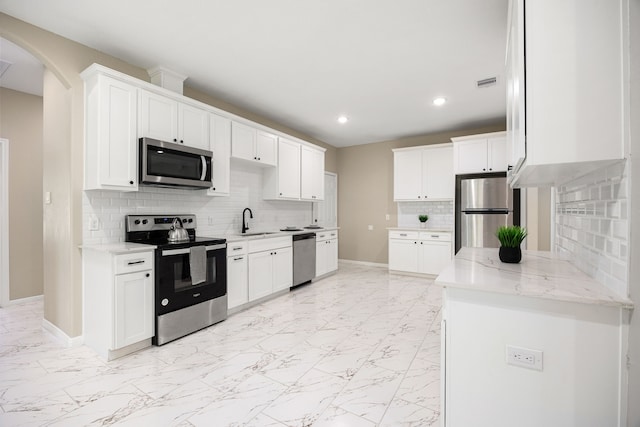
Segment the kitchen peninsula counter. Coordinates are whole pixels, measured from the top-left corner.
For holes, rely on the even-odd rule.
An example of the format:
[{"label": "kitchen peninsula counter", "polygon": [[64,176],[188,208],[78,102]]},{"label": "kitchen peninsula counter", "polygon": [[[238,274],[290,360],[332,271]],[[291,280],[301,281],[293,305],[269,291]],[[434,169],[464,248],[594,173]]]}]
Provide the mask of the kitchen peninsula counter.
[{"label": "kitchen peninsula counter", "polygon": [[437,278],[435,283],[444,287],[454,288],[552,300],[628,308],[633,308],[633,303],[629,298],[619,295],[579,270],[567,259],[554,253],[542,251],[523,251],[522,260],[519,264],[504,263],[499,260],[497,248],[462,248],[451,262]]}]

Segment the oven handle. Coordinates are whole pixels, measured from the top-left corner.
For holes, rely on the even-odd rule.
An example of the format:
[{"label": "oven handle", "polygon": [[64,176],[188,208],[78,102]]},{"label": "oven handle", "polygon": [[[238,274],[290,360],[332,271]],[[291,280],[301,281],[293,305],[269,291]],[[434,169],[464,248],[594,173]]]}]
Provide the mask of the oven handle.
[{"label": "oven handle", "polygon": [[200,179],[202,181],[204,181],[205,178],[207,173],[207,165],[206,161],[205,156],[199,156],[201,157],[202,167],[202,173]]},{"label": "oven handle", "polygon": [[[181,255],[190,253],[190,248],[182,248],[184,249],[163,250],[161,253],[162,256]],[[207,252],[213,250],[225,249],[226,248],[226,244],[219,244],[221,245],[216,245],[206,246],[206,250]]]}]

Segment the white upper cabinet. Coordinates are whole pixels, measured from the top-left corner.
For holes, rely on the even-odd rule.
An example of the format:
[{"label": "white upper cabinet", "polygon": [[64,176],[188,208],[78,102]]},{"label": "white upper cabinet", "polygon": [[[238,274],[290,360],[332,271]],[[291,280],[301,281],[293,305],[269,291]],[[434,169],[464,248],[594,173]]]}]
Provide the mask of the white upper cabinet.
[{"label": "white upper cabinet", "polygon": [[180,143],[196,148],[209,150],[209,116],[206,110],[173,99],[168,97],[144,90],[140,90],[139,136],[147,137],[169,142]]},{"label": "white upper cabinet", "polygon": [[394,201],[416,201],[454,199],[455,178],[453,172],[453,153],[451,144],[439,144],[432,146],[424,146],[399,149],[394,149]]},{"label": "white upper cabinet", "polygon": [[513,186],[559,185],[624,158],[624,105],[628,89],[627,74],[624,64],[628,63],[629,39],[625,2],[621,0],[599,2],[538,0],[534,1],[512,0],[510,4],[507,67],[507,129],[511,146],[510,161],[515,162],[511,178]]},{"label": "white upper cabinet", "polygon": [[209,114],[210,125],[209,125],[211,149],[212,153],[212,184],[206,193],[211,196],[228,196],[230,193],[230,161],[231,139],[231,120],[214,114]]},{"label": "white upper cabinet", "polygon": [[277,136],[241,123],[232,121],[232,140],[231,157],[244,160],[260,165],[267,166],[276,166],[277,160]]},{"label": "white upper cabinet", "polygon": [[85,81],[85,106],[86,110],[85,139],[84,190],[96,189],[107,190],[134,191],[138,190],[137,165],[137,147],[136,126],[138,89],[134,85],[88,70],[82,76]]},{"label": "white upper cabinet", "polygon": [[301,146],[301,200],[315,201],[324,200],[324,151],[305,146]]},{"label": "white upper cabinet", "polygon": [[281,199],[300,200],[300,175],[301,159],[300,154],[301,148],[299,143],[283,138],[279,138],[278,147],[278,164],[277,168],[265,168],[263,172],[263,199]]},{"label": "white upper cabinet", "polygon": [[507,171],[507,145],[505,132],[498,132],[494,133],[474,135],[461,137],[452,138],[454,149],[454,171],[456,175],[478,173],[503,172]]}]

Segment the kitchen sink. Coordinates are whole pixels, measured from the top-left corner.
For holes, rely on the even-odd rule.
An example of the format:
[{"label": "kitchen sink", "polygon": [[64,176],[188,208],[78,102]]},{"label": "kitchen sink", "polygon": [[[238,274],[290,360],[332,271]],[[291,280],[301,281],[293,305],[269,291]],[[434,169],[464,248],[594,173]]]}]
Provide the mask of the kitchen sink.
[{"label": "kitchen sink", "polygon": [[244,237],[251,237],[274,234],[278,232],[251,232],[253,233],[248,233],[240,234],[237,236]]}]

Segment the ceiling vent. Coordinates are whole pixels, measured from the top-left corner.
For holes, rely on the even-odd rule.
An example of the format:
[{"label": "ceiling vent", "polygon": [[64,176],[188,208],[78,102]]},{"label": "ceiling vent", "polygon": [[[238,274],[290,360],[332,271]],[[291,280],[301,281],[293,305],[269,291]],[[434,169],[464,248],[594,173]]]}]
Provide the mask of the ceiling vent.
[{"label": "ceiling vent", "polygon": [[183,84],[187,77],[173,71],[160,66],[147,70],[147,71],[151,79],[151,83],[167,89],[182,95],[183,93]]},{"label": "ceiling vent", "polygon": [[3,60],[0,59],[0,79],[3,75],[8,69],[12,64],[13,63]]},{"label": "ceiling vent", "polygon": [[497,77],[492,77],[490,78],[483,79],[477,81],[477,88],[484,88],[489,87],[495,85],[497,81]]}]

